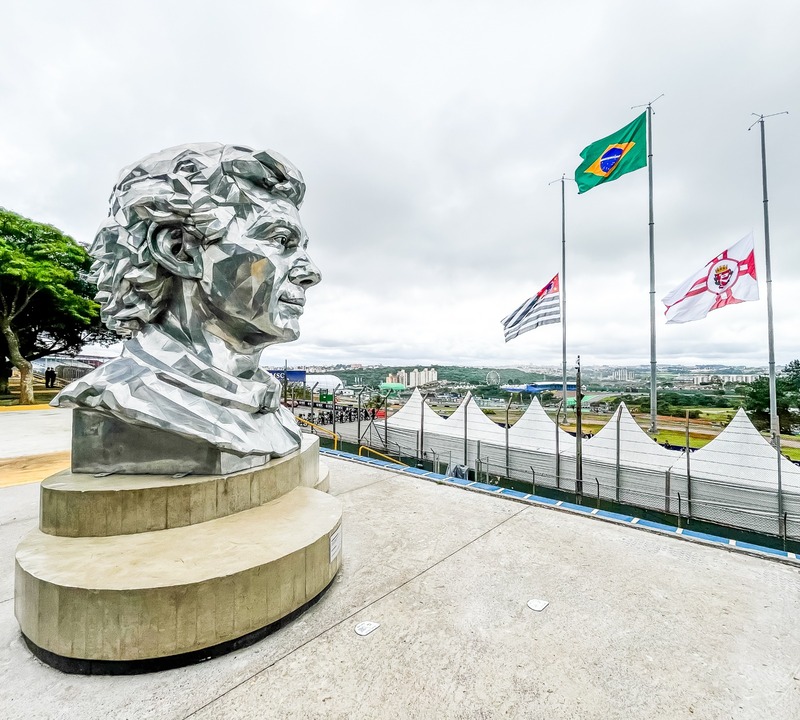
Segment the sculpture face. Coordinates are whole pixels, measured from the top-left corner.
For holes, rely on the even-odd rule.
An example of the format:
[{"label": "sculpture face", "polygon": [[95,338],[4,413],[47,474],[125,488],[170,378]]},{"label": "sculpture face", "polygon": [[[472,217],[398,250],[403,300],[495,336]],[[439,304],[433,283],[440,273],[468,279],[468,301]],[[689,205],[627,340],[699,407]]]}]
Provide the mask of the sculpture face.
[{"label": "sculpture face", "polygon": [[280,198],[269,198],[265,196],[254,213],[231,224],[225,238],[205,248],[202,254],[203,271],[200,283],[209,309],[223,327],[227,327],[232,338],[244,340],[252,347],[294,340],[299,336],[299,317],[303,313],[306,289],[320,282],[320,272],[307,253],[308,238],[294,205]]},{"label": "sculpture face", "polygon": [[258,365],[261,352],[267,345],[297,339],[306,290],[320,281],[320,273],[307,254],[308,238],[298,215],[306,187],[300,171],[277,153],[215,143],[176,146],[150,155],[123,170],[111,196],[109,216],[98,232],[92,251],[102,317],[108,326],[127,336],[122,355],[68,386],[53,403],[100,413],[90,421],[100,423],[73,452],[73,466],[91,472],[160,473],[233,471],[262,465],[269,457],[286,455],[299,447],[300,433],[293,415],[280,405],[281,385]]}]

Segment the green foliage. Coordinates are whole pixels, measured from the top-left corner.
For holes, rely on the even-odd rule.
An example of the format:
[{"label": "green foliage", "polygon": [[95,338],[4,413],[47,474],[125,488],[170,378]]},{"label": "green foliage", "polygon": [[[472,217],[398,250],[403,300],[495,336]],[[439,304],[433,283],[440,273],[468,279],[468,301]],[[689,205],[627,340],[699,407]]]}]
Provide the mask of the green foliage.
[{"label": "green foliage", "polygon": [[786,365],[781,374],[789,383],[793,391],[800,393],[800,360],[796,359],[791,361]]},{"label": "green foliage", "polygon": [[506,391],[502,390],[499,386],[484,385],[480,385],[472,390],[474,396],[481,398],[507,399],[510,394]]},{"label": "green foliage", "polygon": [[93,299],[96,288],[85,279],[91,265],[91,258],[83,247],[54,227],[34,222],[15,213],[0,209],[0,326],[3,332],[0,341],[0,353],[12,360],[16,343],[19,354],[28,361],[53,353],[76,351],[91,337],[101,340],[109,336],[99,328],[99,307]]},{"label": "green foliage", "polygon": [[[779,376],[776,379],[776,400],[779,425],[781,433],[791,433],[794,427],[800,424],[800,414],[791,408],[796,408],[798,403],[798,390],[791,377]],[[769,377],[762,376],[749,385],[745,398],[744,406],[753,424],[760,430],[770,430],[770,406]]]},{"label": "green foliage", "polygon": [[384,405],[384,397],[379,394],[373,394],[365,404],[365,407],[369,409],[381,409]]},{"label": "green foliage", "polygon": [[[712,394],[689,392],[662,391],[658,394],[657,403],[657,414],[662,415],[680,417],[685,417],[688,409],[690,419],[700,418],[700,412],[697,407],[703,407],[724,408],[731,407],[731,402],[723,398],[714,390]],[[650,412],[650,397],[646,396],[637,400],[639,412],[646,413]]]}]

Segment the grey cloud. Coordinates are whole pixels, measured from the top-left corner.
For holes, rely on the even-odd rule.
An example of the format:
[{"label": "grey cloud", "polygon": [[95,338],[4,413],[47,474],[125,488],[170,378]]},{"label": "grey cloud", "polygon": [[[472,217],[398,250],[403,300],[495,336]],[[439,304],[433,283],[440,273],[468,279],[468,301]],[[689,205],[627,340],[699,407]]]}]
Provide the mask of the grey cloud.
[{"label": "grey cloud", "polygon": [[[311,252],[323,271],[324,283],[310,292],[300,340],[285,350],[299,362],[386,360],[559,364],[561,330],[553,325],[504,345],[498,319],[544,284],[560,267],[560,193],[549,181],[574,171],[581,148],[633,119],[632,106],[666,92],[655,108],[655,146],[657,298],[753,228],[764,290],[759,143],[749,113],[790,109],[792,114],[769,122],[768,134],[776,310],[776,348],[783,362],[800,354],[793,314],[800,300],[798,222],[793,195],[800,152],[797,134],[800,64],[794,33],[800,21],[800,6],[787,0],[757,6],[741,1],[649,3],[607,2],[474,4],[409,2],[401,6],[344,2],[325,4],[238,3],[236,16],[247,15],[247,27],[235,23],[231,8],[202,1],[190,5],[141,2],[134,7],[89,3],[17,5],[10,11],[0,57],[0,86],[7,110],[0,118],[0,203],[89,240],[105,214],[106,197],[119,168],[148,152],[182,142],[218,140],[273,147],[299,165],[309,184],[303,216],[311,235]],[[641,171],[580,196],[567,185],[567,220],[569,352],[612,362],[648,362],[647,171]],[[728,357],[766,363],[764,300],[753,309],[727,308],[692,326],[659,329],[659,359]]]}]

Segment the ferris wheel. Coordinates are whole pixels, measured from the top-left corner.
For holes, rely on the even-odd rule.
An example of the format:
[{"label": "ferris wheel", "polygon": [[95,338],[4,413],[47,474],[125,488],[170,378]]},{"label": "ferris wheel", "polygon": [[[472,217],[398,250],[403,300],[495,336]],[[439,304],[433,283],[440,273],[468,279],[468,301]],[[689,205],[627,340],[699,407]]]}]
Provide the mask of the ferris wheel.
[{"label": "ferris wheel", "polygon": [[494,370],[492,370],[487,373],[486,378],[486,384],[493,386],[500,386],[500,376],[498,372]]}]

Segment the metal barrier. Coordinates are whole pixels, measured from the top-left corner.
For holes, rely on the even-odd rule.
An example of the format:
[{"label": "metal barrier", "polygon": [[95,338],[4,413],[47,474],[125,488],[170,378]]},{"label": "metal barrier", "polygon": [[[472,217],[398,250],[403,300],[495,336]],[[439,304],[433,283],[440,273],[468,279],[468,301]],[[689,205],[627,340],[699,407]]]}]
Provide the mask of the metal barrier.
[{"label": "metal barrier", "polygon": [[340,436],[336,433],[333,432],[306,419],[296,416],[295,419],[299,422],[311,427],[316,430],[332,437],[334,442],[334,450],[338,450],[338,444],[340,440]]},{"label": "metal barrier", "polygon": [[361,457],[364,451],[376,455],[385,460],[399,465],[403,467],[409,467],[407,464],[400,461],[371,448],[367,446],[361,445],[358,450],[358,455]]},{"label": "metal barrier", "polygon": [[[582,496],[622,506],[649,510],[675,518],[683,525],[693,521],[706,522],[739,530],[800,541],[800,494],[783,489],[781,505],[785,518],[778,515],[777,488],[743,486],[706,479],[691,473],[691,489],[685,472],[675,467],[664,469],[631,466],[624,463],[598,461],[583,457],[583,477],[596,480],[583,483]],[[575,493],[576,460],[574,456],[538,450],[507,446],[468,438],[466,445],[466,464],[481,475],[486,474],[489,466],[500,469],[507,480],[523,483],[534,491],[546,488],[568,493]],[[426,429],[424,441],[428,453],[446,454],[459,463],[464,457],[465,444],[463,436],[437,433],[434,429]],[[382,439],[385,448],[390,444],[404,457],[419,457],[419,442],[417,432],[411,429],[390,427],[387,439]]]}]

